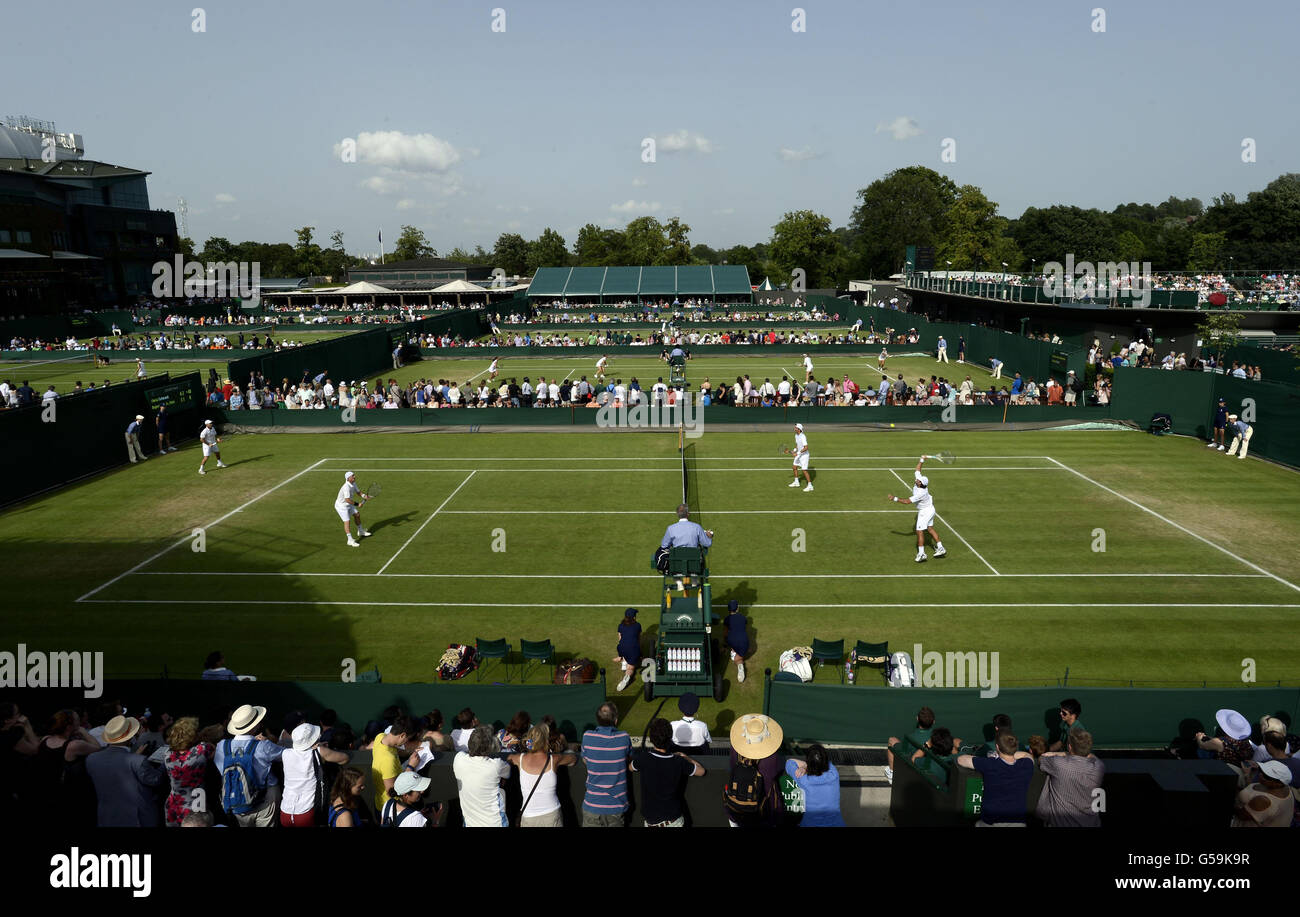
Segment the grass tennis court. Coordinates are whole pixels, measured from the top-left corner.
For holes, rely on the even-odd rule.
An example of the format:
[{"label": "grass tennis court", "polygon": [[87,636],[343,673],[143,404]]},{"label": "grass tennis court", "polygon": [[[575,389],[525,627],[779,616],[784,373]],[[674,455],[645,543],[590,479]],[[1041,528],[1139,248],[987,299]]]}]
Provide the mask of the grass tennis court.
[{"label": "grass tennis court", "polygon": [[[103,650],[109,674],[198,673],[205,653],[221,647],[235,670],[267,677],[335,677],[344,658],[380,667],[386,681],[430,681],[446,643],[551,638],[562,656],[587,656],[609,666],[623,607],[640,607],[647,641],[656,632],[659,577],[649,562],[682,491],[676,432],[548,434],[249,435],[224,438],[225,469],[198,477],[195,445],[16,507],[0,517],[0,539],[11,573],[7,617],[33,648]],[[1002,685],[1054,683],[1069,666],[1071,683],[1239,683],[1243,658],[1257,660],[1259,681],[1296,683],[1292,647],[1300,602],[1296,473],[1264,462],[1230,460],[1194,440],[1129,432],[837,433],[808,428],[816,491],[791,490],[788,463],[776,451],[793,434],[706,432],[694,443],[699,522],[717,531],[710,561],[716,612],[734,597],[747,610],[756,649],[745,684],[731,684],[721,709],[758,708],[764,667],[774,666],[780,651],[813,639],[888,640],[894,648],[1000,652]],[[912,511],[885,501],[888,493],[905,494],[916,455],[946,449],[957,454],[952,467],[926,467],[948,556],[916,565]],[[374,536],[349,549],[331,504],[347,469],[384,490],[362,513]],[[632,725],[649,715],[637,682],[621,696]],[[1106,551],[1093,551],[1098,528],[1105,530]],[[826,668],[816,679],[840,679]]]}]

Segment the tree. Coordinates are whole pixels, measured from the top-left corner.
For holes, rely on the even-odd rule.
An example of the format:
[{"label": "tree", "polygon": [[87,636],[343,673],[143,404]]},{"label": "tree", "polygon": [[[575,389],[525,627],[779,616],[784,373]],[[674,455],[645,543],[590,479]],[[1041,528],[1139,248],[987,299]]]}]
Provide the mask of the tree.
[{"label": "tree", "polygon": [[957,197],[947,215],[944,235],[936,250],[936,261],[952,261],[955,270],[998,270],[1004,261],[1014,270],[1022,257],[1013,239],[1007,236],[1009,221],[997,214],[997,204],[989,200],[977,186],[965,185],[958,190]]},{"label": "tree", "polygon": [[1140,264],[1145,254],[1145,246],[1141,238],[1134,232],[1125,230],[1116,237],[1115,244],[1115,250],[1116,260],[1126,262],[1130,264]]},{"label": "tree", "polygon": [[393,252],[394,260],[399,261],[437,257],[437,252],[429,243],[424,232],[416,227],[408,225],[403,225]]},{"label": "tree", "polygon": [[1238,345],[1243,339],[1240,323],[1240,313],[1232,311],[1207,313],[1196,328],[1197,334],[1206,348],[1213,348],[1216,352],[1216,364],[1222,365],[1222,355],[1224,351]]},{"label": "tree", "polygon": [[1223,231],[1213,233],[1194,233],[1187,260],[1187,271],[1206,272],[1217,271],[1224,267],[1222,254],[1226,241],[1226,235]]},{"label": "tree", "polygon": [[631,264],[644,265],[659,265],[666,264],[666,253],[668,246],[668,239],[663,225],[655,218],[648,216],[643,216],[630,221],[623,233],[626,244],[626,250]]},{"label": "tree", "polygon": [[528,266],[528,243],[521,235],[514,233],[503,233],[498,238],[494,247],[493,254],[494,266],[502,269],[508,275],[520,275],[526,273]]},{"label": "tree", "polygon": [[234,247],[230,241],[223,237],[210,237],[205,243],[198,259],[204,262],[224,262],[232,260],[236,260],[233,253]]},{"label": "tree", "polygon": [[797,268],[804,271],[807,288],[834,286],[835,277],[843,262],[843,253],[840,243],[832,231],[829,217],[808,210],[787,212],[779,223],[774,226],[771,247],[771,257],[783,281],[792,282]]},{"label": "tree", "polygon": [[179,237],[177,244],[177,252],[181,254],[185,260],[195,260],[194,241],[187,237]]},{"label": "tree", "polygon": [[693,246],[690,253],[692,258],[696,263],[707,264],[714,264],[719,263],[723,256],[716,250],[705,244],[701,243]]},{"label": "tree", "polygon": [[663,254],[663,264],[672,265],[688,265],[694,262],[689,243],[690,226],[685,224],[677,217],[672,217],[664,227],[666,235],[666,248]]},{"label": "tree", "polygon": [[351,260],[345,251],[343,231],[335,229],[330,235],[331,247],[322,251],[320,255],[321,271],[333,281],[341,279],[350,265]]},{"label": "tree", "polygon": [[1024,255],[1042,264],[1048,262],[1064,263],[1068,255],[1073,254],[1076,263],[1087,261],[1095,264],[1111,260],[1115,249],[1115,242],[1110,216],[1100,210],[1058,205],[1046,208],[1029,207],[1012,226],[1012,232],[1019,248]]},{"label": "tree", "polygon": [[859,203],[853,211],[850,225],[857,270],[867,277],[883,277],[902,269],[907,245],[937,246],[944,236],[948,212],[957,197],[957,187],[950,179],[926,167],[912,166],[891,172],[858,192]]},{"label": "tree", "polygon": [[294,231],[298,241],[295,250],[297,260],[297,273],[304,276],[309,276],[319,273],[321,248],[313,242],[314,227],[307,226]]},{"label": "tree", "polygon": [[527,266],[528,271],[532,272],[541,267],[563,267],[568,265],[568,253],[565,240],[560,234],[548,226],[528,247]]}]

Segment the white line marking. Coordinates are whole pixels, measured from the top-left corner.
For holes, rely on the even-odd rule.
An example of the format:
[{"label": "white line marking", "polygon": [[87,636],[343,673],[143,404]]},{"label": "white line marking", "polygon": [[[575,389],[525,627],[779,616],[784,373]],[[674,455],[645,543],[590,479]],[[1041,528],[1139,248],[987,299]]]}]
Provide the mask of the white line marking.
[{"label": "white line marking", "polygon": [[397,557],[441,511],[472,478],[478,472],[472,471],[461,483],[407,540],[377,573],[382,574]]},{"label": "white line marking", "polygon": [[[457,458],[441,457],[384,457],[371,455],[363,457],[331,457],[321,460],[350,462],[373,461],[511,461],[519,462],[532,461],[590,462],[633,459],[649,461],[665,461],[680,462],[679,457],[603,456],[539,457],[504,457],[466,456]],[[818,461],[828,459],[851,460],[874,459],[882,460],[895,459],[907,459],[915,461],[917,455],[871,455],[831,456],[818,452]],[[964,461],[971,459],[1051,459],[1048,455],[963,455],[959,457]],[[741,456],[700,456],[697,461],[725,461],[754,459],[753,454]],[[670,431],[676,427],[667,427]]]},{"label": "white line marking", "polygon": [[1274,574],[1164,516],[1071,468],[1047,455],[1049,460],[1075,475],[1155,517],[1186,534],[1222,552],[1235,560],[1280,583],[1300,593],[1300,587]]},{"label": "white line marking", "polygon": [[[608,466],[568,468],[514,466],[498,468],[479,468],[473,469],[485,472],[523,472],[576,473],[637,471],[641,472],[680,473],[678,468],[653,468],[637,466],[612,467]],[[700,472],[741,471],[780,471],[787,475],[780,457],[775,457],[771,460],[761,459],[765,465],[710,467],[696,468]],[[417,468],[394,468],[355,466],[351,470],[372,472],[411,473],[461,472],[473,467],[467,464],[459,467]],[[961,471],[1039,471],[1056,472],[1061,469],[1044,466],[991,466],[977,468],[967,467],[955,468],[945,467],[944,472]],[[913,470],[909,468],[896,469],[887,467],[859,466],[829,466],[824,471],[876,471],[891,472],[899,470]],[[336,473],[336,468],[321,468],[313,470]],[[769,467],[772,462],[778,463],[778,467]],[[627,457],[628,462],[635,457]],[[664,432],[673,432],[670,428]]]},{"label": "white line marking", "polygon": [[[536,515],[654,515],[667,517],[672,517],[672,513],[661,510],[624,510],[616,511],[594,510],[572,511],[544,510],[540,511],[483,509],[471,510],[447,511],[443,514],[488,515],[517,515],[521,514]],[[710,511],[708,515],[751,515],[788,514],[797,515],[820,514],[865,514],[888,513],[909,513],[906,510],[860,509],[847,510],[740,510],[728,511],[724,510]]]},{"label": "white line marking", "polygon": [[[1270,578],[1261,574],[1169,573],[1000,573],[996,574],[974,573],[913,573],[909,574],[711,574],[711,579],[922,579],[930,580],[945,578],[1097,578],[1120,577],[1211,578]],[[141,571],[132,575],[141,576],[231,576],[254,577],[355,577],[452,578],[475,579],[481,578],[534,579],[657,579],[659,574],[517,574],[487,573],[409,573],[387,574],[356,572],[230,571]]]},{"label": "white line marking", "polygon": [[[180,545],[189,543],[193,536],[187,535],[168,546],[134,567],[79,597],[76,601],[81,602],[85,601],[91,596],[129,575],[134,573]],[[323,459],[297,473],[204,527],[210,529],[254,503],[296,479],[311,470],[325,460]]]},{"label": "white line marking", "polygon": [[[997,576],[1002,576],[998,572],[979,552],[975,550],[971,544],[964,539],[957,530],[940,515],[936,511],[935,516],[941,523],[948,527],[957,538],[982,562]],[[900,476],[891,470],[891,473],[906,487],[908,483]]]},{"label": "white line marking", "polygon": [[[741,605],[745,608],[783,608],[806,609],[835,608],[894,608],[913,609],[976,608],[1223,608],[1223,603],[972,603],[936,604],[932,603],[902,604],[888,602],[867,604],[787,604],[781,603]],[[404,607],[534,608],[617,608],[636,607],[636,602],[596,603],[477,603],[427,602],[384,602],[316,600],[241,600],[209,599],[208,605],[254,605]],[[112,604],[157,604],[174,605],[177,601],[168,599],[85,599],[87,603]],[[1300,609],[1300,604],[1256,603],[1234,605],[1235,608],[1263,608]],[[713,607],[726,607],[726,603],[713,603]]]}]

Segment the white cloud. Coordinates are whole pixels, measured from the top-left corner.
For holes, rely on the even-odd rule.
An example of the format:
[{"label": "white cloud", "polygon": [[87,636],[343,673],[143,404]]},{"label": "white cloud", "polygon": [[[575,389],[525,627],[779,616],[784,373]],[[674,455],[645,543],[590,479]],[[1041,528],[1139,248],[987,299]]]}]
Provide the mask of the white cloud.
[{"label": "white cloud", "polygon": [[403,211],[413,209],[417,204],[416,200],[409,198],[404,198],[396,202],[396,210]]},{"label": "white cloud", "polygon": [[395,179],[386,173],[369,177],[361,183],[363,187],[382,195],[394,193],[404,188],[404,183]]},{"label": "white cloud", "polygon": [[517,220],[511,220],[506,223],[506,228],[512,230],[517,230],[521,228],[523,224]]},{"label": "white cloud", "polygon": [[643,178],[634,178],[631,183],[633,187],[644,187],[648,185],[648,180]]},{"label": "white cloud", "polygon": [[639,213],[651,213],[656,212],[662,209],[662,205],[658,202],[648,202],[644,201],[638,202],[632,199],[630,199],[620,204],[615,204],[611,205],[610,210],[616,213],[626,214]]},{"label": "white cloud", "polygon": [[783,146],[778,152],[778,156],[785,162],[794,162],[810,160],[816,158],[822,154],[814,152],[809,146],[797,151]]},{"label": "white cloud", "polygon": [[703,136],[689,132],[684,128],[676,132],[656,137],[656,144],[658,152],[696,152],[707,154],[714,152],[714,146],[712,142]]},{"label": "white cloud", "polygon": [[[429,134],[408,134],[398,131],[360,132],[356,139],[357,162],[408,172],[445,172],[461,161],[462,156],[451,143]],[[335,155],[341,155],[343,144],[335,144]]]},{"label": "white cloud", "polygon": [[215,202],[220,205],[233,203],[237,200],[233,195],[223,192],[215,194]]},{"label": "white cloud", "polygon": [[875,132],[879,133],[887,131],[891,133],[894,140],[901,141],[918,135],[922,132],[915,120],[906,116],[899,116],[891,122],[881,122],[877,124]]}]

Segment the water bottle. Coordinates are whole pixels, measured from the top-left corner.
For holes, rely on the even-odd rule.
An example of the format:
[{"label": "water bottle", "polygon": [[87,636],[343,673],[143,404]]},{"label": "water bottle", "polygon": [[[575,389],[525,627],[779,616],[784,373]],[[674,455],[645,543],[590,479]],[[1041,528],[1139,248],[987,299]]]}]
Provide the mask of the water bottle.
[{"label": "water bottle", "polygon": [[845,665],[846,679],[848,684],[854,684],[855,673],[851,663],[846,661]]}]

